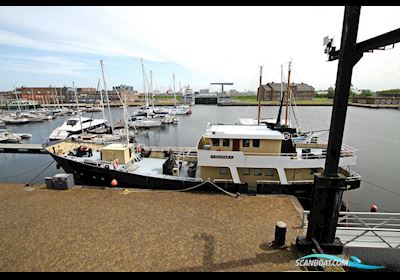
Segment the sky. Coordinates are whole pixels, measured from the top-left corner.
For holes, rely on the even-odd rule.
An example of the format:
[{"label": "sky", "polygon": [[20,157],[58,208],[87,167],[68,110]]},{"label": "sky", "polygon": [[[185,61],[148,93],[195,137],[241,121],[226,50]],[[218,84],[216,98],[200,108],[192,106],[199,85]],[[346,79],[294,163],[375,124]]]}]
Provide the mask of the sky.
[{"label": "sky", "polygon": [[[326,89],[336,83],[337,61],[328,62],[324,53],[323,38],[327,36],[334,38],[334,44],[339,50],[343,19],[344,7],[300,7],[192,7],[69,7],[0,7],[0,90],[9,90],[16,86],[71,86],[74,80],[76,87],[96,87],[101,74],[100,60],[104,61],[107,85],[111,87],[122,84],[131,85],[140,92],[143,88],[143,77],[140,59],[143,59],[146,76],[152,70],[153,88],[163,91],[173,87],[173,72],[176,78],[176,87],[187,85],[196,90],[205,88],[219,90],[216,86],[210,86],[210,82],[231,82],[235,84],[225,89],[235,88],[240,91],[255,91],[259,82],[259,67],[263,65],[263,82],[280,82],[281,63],[287,77],[288,62],[292,59],[292,70],[291,81],[308,83],[318,89]],[[400,88],[400,43],[392,49],[365,54],[354,69],[352,82],[355,88],[376,90]],[[400,27],[400,7],[368,7],[361,8],[358,42],[365,40]]]}]

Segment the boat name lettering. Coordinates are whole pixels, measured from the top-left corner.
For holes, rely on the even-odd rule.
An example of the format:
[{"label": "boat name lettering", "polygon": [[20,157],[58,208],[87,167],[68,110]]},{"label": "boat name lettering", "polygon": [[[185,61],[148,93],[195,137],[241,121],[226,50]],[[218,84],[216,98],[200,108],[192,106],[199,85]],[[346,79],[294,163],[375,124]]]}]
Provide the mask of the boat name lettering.
[{"label": "boat name lettering", "polygon": [[233,156],[225,155],[211,155],[211,158],[215,158],[226,159],[231,159],[235,158]]}]

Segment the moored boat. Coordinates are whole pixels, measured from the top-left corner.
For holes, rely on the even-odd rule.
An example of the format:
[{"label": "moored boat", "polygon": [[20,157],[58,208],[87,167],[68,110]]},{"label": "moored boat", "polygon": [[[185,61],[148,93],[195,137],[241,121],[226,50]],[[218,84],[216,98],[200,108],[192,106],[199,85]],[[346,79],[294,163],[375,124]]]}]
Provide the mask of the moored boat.
[{"label": "moored boat", "polygon": [[[277,193],[291,194],[306,197],[310,195],[315,173],[321,173],[324,167],[327,147],[326,143],[297,143],[285,138],[282,132],[270,129],[266,126],[236,125],[210,125],[200,139],[196,147],[191,150],[174,151],[162,148],[154,148],[148,149],[140,145],[122,144],[103,145],[65,141],[46,147],[50,154],[66,172],[74,174],[77,181],[86,184],[93,185],[110,186],[112,181],[116,180],[121,187],[126,187],[180,190],[197,186],[202,190],[210,189],[211,185],[215,184],[229,191],[238,192]],[[346,147],[342,149],[339,172],[345,177],[349,189],[359,188],[360,183],[360,175],[350,171],[350,167],[356,164],[356,150]]]},{"label": "moored boat", "polygon": [[50,134],[49,139],[50,141],[55,140],[61,140],[66,138],[74,134],[79,134],[88,130],[88,129],[92,129],[100,127],[105,127],[107,120],[103,119],[94,119],[78,116],[80,117],[73,117],[64,122],[61,126],[57,128]]}]

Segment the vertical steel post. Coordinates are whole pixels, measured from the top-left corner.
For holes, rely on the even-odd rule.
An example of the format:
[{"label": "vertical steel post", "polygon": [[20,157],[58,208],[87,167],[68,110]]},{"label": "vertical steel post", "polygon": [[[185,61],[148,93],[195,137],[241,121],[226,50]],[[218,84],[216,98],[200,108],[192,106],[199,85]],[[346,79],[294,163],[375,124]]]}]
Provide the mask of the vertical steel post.
[{"label": "vertical steel post", "polygon": [[353,68],[362,56],[362,52],[358,52],[356,48],[356,43],[361,6],[346,6],[344,16],[340,51],[334,100],[325,167],[323,174],[316,174],[312,191],[312,201],[306,238],[302,240],[298,238],[297,245],[311,245],[313,239],[320,243],[336,248],[336,251],[342,251],[342,246],[340,240],[335,239],[337,223],[342,199],[343,192],[346,186],[344,176],[338,176],[338,167],[341,151],[348,101]]}]

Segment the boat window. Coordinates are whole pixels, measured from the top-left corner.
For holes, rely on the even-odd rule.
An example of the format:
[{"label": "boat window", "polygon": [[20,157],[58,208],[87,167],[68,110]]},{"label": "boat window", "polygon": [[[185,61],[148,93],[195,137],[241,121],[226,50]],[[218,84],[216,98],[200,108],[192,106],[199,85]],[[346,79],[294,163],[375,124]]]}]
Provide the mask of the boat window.
[{"label": "boat window", "polygon": [[230,145],[230,139],[223,139],[223,146],[225,147],[229,147]]},{"label": "boat window", "polygon": [[250,175],[250,169],[248,168],[243,168],[242,171],[242,175]]},{"label": "boat window", "polygon": [[219,146],[220,139],[214,138],[212,138],[212,142],[213,146]]},{"label": "boat window", "polygon": [[75,120],[68,120],[67,123],[67,125],[69,125],[73,126],[79,121]]},{"label": "boat window", "polygon": [[84,121],[83,122],[83,123],[90,122],[93,120],[89,119]]},{"label": "boat window", "polygon": [[229,170],[225,167],[220,167],[219,170],[219,174],[222,175],[227,175],[228,171]]},{"label": "boat window", "polygon": [[269,168],[270,169],[266,169],[266,176],[273,176],[274,170]]},{"label": "boat window", "polygon": [[258,147],[256,148],[260,147],[260,140],[258,139],[253,139],[253,147]]},{"label": "boat window", "polygon": [[243,142],[243,147],[250,147],[250,140],[248,139],[243,139],[242,142],[243,140],[242,144]]},{"label": "boat window", "polygon": [[255,168],[254,171],[254,175],[257,176],[262,176],[262,170],[259,168]]}]

